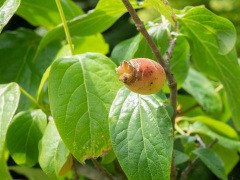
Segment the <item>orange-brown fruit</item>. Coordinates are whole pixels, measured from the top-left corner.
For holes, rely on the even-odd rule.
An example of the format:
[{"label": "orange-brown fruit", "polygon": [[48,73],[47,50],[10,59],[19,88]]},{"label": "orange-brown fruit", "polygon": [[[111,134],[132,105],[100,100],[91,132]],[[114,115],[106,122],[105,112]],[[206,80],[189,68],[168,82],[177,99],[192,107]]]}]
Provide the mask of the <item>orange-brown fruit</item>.
[{"label": "orange-brown fruit", "polygon": [[125,61],[121,62],[120,66],[116,69],[117,73],[119,76],[119,81],[122,81],[127,88],[133,92],[145,95],[149,94],[153,94],[161,90],[164,85],[166,77],[165,72],[162,66],[158,63],[150,59],[144,58],[137,58],[129,61],[129,62]]}]

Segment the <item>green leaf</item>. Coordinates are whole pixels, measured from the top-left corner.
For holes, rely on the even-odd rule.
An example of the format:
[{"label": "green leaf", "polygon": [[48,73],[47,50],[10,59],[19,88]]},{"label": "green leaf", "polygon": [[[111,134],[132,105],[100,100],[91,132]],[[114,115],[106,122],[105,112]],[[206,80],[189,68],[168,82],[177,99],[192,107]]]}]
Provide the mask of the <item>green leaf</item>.
[{"label": "green leaf", "polygon": [[182,33],[186,34],[192,41],[193,45],[192,44],[193,50],[192,52],[195,63],[199,70],[208,75],[212,77],[220,80],[226,90],[228,103],[231,110],[232,116],[235,124],[238,129],[240,129],[240,111],[238,111],[240,104],[240,85],[239,81],[240,79],[240,68],[238,64],[235,49],[233,49],[236,39],[236,35],[234,27],[230,21],[221,17],[215,15],[211,12],[205,8],[200,7],[196,7],[189,10],[187,14],[182,17],[178,19],[182,27]]},{"label": "green leaf", "polygon": [[193,153],[194,153],[199,156],[199,157],[208,168],[219,178],[225,180],[227,180],[227,177],[225,173],[224,164],[222,160],[218,155],[218,154],[211,150],[207,148],[199,148],[193,151]]},{"label": "green leaf", "polygon": [[28,167],[35,165],[38,161],[38,143],[42,136],[46,127],[47,123],[46,115],[40,110],[31,110],[27,111],[26,111],[18,113],[14,118],[8,128],[6,136],[6,144],[9,151],[13,159],[17,164],[21,165],[30,166]]},{"label": "green leaf", "polygon": [[5,142],[6,132],[8,128],[10,122],[18,106],[20,95],[20,91],[19,86],[15,83],[12,83],[8,84],[1,84],[0,87],[0,168],[1,166],[0,171],[1,177],[3,180],[7,180],[12,179],[8,171],[4,154],[5,150]]},{"label": "green leaf", "polygon": [[[224,162],[224,166],[226,174],[229,174],[233,169],[236,165],[238,163],[239,159],[238,151],[236,150],[229,149],[222,146],[218,143],[217,144],[213,144],[215,145],[210,149],[212,150],[218,154],[223,161]],[[205,144],[211,144],[213,140],[209,137],[207,136],[201,135],[201,138]]]},{"label": "green leaf", "polygon": [[[48,28],[52,28],[62,23],[62,21],[56,4],[55,0],[22,0],[21,4],[17,12],[17,14],[25,19],[30,23],[35,26],[42,26]],[[75,17],[83,14],[83,12],[75,3],[70,0],[60,0],[64,13],[66,20],[69,20],[75,18]]]},{"label": "green leaf", "polygon": [[[96,34],[104,31],[107,29],[119,18],[127,11],[121,0],[112,0],[111,2],[108,0],[100,0],[97,6],[93,11],[89,11],[88,13],[75,18],[69,21],[68,20],[67,26],[68,25],[71,36],[88,36]],[[61,25],[57,27],[48,32],[43,38],[38,48],[38,52],[41,50],[48,44],[52,41],[56,39],[60,39],[65,38],[65,33],[63,25]],[[131,0],[132,3],[136,8],[140,6],[137,6],[135,0]]]},{"label": "green leaf", "polygon": [[167,112],[163,106],[163,102],[160,98],[156,98],[156,95],[141,95],[134,93],[123,87],[119,91],[112,105],[109,116],[109,124],[112,143],[114,151],[119,161],[121,166],[129,179],[164,179],[168,180],[170,177],[170,169],[172,157],[173,142],[172,129],[172,124]]},{"label": "green leaf", "polygon": [[103,54],[107,54],[109,51],[109,46],[104,40],[103,36],[101,34],[97,34],[95,35],[83,37],[76,37],[72,39],[72,41],[74,45],[74,53],[76,54],[80,54],[88,52],[94,52]]},{"label": "green leaf", "polygon": [[39,163],[42,169],[48,176],[56,179],[63,166],[66,162],[68,156],[70,152],[69,151],[64,144],[57,130],[53,120],[49,122],[42,139],[39,143]]},{"label": "green leaf", "polygon": [[146,0],[147,3],[149,3],[155,8],[167,19],[168,19],[171,24],[175,27],[176,16],[168,1],[169,0]]},{"label": "green leaf", "polygon": [[224,147],[230,149],[238,149],[240,146],[240,141],[228,138],[229,137],[222,136],[222,135],[217,133],[212,130],[206,125],[203,123],[199,121],[197,121],[190,125],[189,129],[189,133],[199,133],[205,135],[206,135],[212,138],[213,140],[217,138],[219,140],[218,143],[222,145]]},{"label": "green leaf", "polygon": [[116,158],[116,156],[112,148],[109,153],[107,155],[103,156],[102,161],[101,159],[101,164],[109,164],[115,160]]},{"label": "green leaf", "polygon": [[189,160],[189,156],[186,154],[180,151],[176,150],[174,150],[174,162],[176,166],[185,162]]},{"label": "green leaf", "polygon": [[222,108],[222,104],[221,99],[219,95],[209,80],[204,76],[202,74],[191,68],[190,67],[189,73],[186,80],[184,81],[183,86],[182,84],[184,90],[185,90],[194,97],[197,101],[208,113],[212,113],[216,114],[221,112]]},{"label": "green leaf", "polygon": [[[7,32],[1,35],[0,38],[0,83],[5,83],[16,82],[26,91],[33,96],[34,96],[37,91],[42,76],[45,71],[50,64],[60,47],[60,43],[56,42],[51,43],[42,51],[40,53],[38,57],[34,63],[32,62],[34,54],[36,53],[36,49],[41,38],[32,31],[22,28],[12,32]],[[32,102],[25,96],[21,96],[20,104],[18,110],[25,110],[29,107]]]},{"label": "green leaf", "polygon": [[116,66],[110,59],[103,55],[95,53],[87,53],[79,55],[66,57],[67,58],[60,58],[54,61],[52,65],[49,77],[49,92],[50,104],[54,121],[61,137],[64,143],[79,162],[84,163],[85,159],[94,158],[104,154],[105,151],[109,151],[111,147],[111,143],[108,124],[108,115],[110,107],[117,91],[122,85],[118,80],[115,70]]},{"label": "green leaf", "polygon": [[139,33],[138,35],[127,40],[125,40],[121,42],[117,45],[114,48],[111,54],[111,59],[119,66],[121,62],[125,60],[127,61],[133,58],[133,54],[137,51],[139,45],[140,35]]},{"label": "green leaf", "polygon": [[203,123],[209,127],[210,129],[223,136],[233,139],[237,140],[239,139],[238,134],[232,127],[220,121],[215,120],[210,118],[206,116],[195,116],[197,117],[189,118],[184,119],[190,121],[194,122],[199,121]]},{"label": "green leaf", "polygon": [[9,21],[14,14],[15,12],[18,8],[20,4],[21,0],[6,0],[2,6],[1,5],[0,12],[0,34],[3,28]]},{"label": "green leaf", "polygon": [[24,167],[16,166],[11,166],[10,165],[9,170],[16,172],[16,173],[24,175],[29,180],[53,180],[47,176],[41,169],[35,168]]}]

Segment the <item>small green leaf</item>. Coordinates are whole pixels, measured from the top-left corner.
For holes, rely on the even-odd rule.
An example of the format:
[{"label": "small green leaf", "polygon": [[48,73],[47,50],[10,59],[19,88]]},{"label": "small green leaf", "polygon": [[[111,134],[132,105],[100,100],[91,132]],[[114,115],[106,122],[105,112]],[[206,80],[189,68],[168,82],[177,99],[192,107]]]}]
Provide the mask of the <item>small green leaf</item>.
[{"label": "small green leaf", "polygon": [[[56,4],[55,0],[22,0],[21,4],[17,12],[18,15],[22,17],[30,23],[35,26],[42,26],[48,28],[52,28],[62,23],[62,21]],[[83,14],[84,13],[75,3],[70,0],[60,0],[64,13],[66,20],[69,20],[75,18],[75,17]]]},{"label": "small green leaf", "polygon": [[40,169],[36,168],[23,167],[17,166],[11,166],[10,165],[9,170],[16,172],[16,173],[24,175],[29,180],[54,180],[50,178]]},{"label": "small green leaf", "polygon": [[163,101],[153,95],[141,95],[134,93],[123,87],[119,91],[112,105],[109,116],[109,120],[110,132],[114,151],[119,161],[121,166],[129,179],[164,179],[168,180],[170,177],[170,169],[172,157],[173,142],[172,129],[172,124],[167,112],[163,106]]},{"label": "small green leaf", "polygon": [[20,4],[21,0],[6,0],[2,6],[1,5],[0,12],[0,34],[4,26],[8,23],[10,19],[14,14],[15,12],[18,8]]},{"label": "small green leaf", "polygon": [[1,179],[6,180],[12,179],[7,169],[7,166],[4,154],[5,154],[5,142],[6,132],[8,128],[10,122],[18,106],[20,95],[20,91],[19,86],[15,83],[11,83],[9,84],[1,84],[0,87],[0,165],[0,169]]},{"label": "small green leaf", "polygon": [[227,180],[227,177],[225,173],[224,164],[222,160],[218,155],[218,154],[211,150],[207,148],[199,148],[193,151],[193,153],[194,153],[199,156],[199,157],[208,168],[219,178],[225,180]]},{"label": "small green leaf", "polygon": [[117,91],[122,85],[118,80],[115,70],[116,66],[110,59],[103,55],[95,53],[86,53],[80,55],[65,57],[67,58],[60,58],[54,61],[52,65],[49,77],[49,92],[50,104],[54,121],[61,137],[64,143],[79,162],[84,163],[85,159],[94,158],[104,154],[105,151],[109,151],[111,147],[111,143],[108,124],[108,113]]},{"label": "small green leaf", "polygon": [[95,35],[83,37],[76,37],[72,39],[72,40],[74,47],[74,53],[76,54],[80,54],[88,52],[94,52],[103,54],[107,54],[109,51],[109,46],[104,40],[103,36],[100,33]]},{"label": "small green leaf", "polygon": [[204,76],[202,74],[191,68],[190,67],[189,73],[186,80],[184,81],[183,86],[182,84],[184,90],[185,90],[194,97],[201,106],[209,113],[213,113],[215,114],[220,113],[220,112],[222,108],[222,104],[221,99],[219,95],[209,80]]},{"label": "small green leaf", "polygon": [[68,156],[70,152],[69,151],[64,144],[57,130],[53,120],[49,122],[42,139],[39,143],[39,163],[42,169],[48,176],[53,178],[57,178],[58,175],[63,166],[66,162]]},{"label": "small green leaf", "polygon": [[239,81],[240,79],[240,68],[237,59],[236,53],[234,47],[236,40],[236,32],[234,27],[232,23],[226,19],[225,19],[214,14],[205,8],[201,7],[191,8],[184,16],[178,18],[179,22],[182,27],[181,29],[183,34],[187,35],[192,42],[192,52],[195,63],[199,70],[207,75],[220,80],[223,85],[227,95],[227,99],[232,115],[236,128],[240,130],[240,111],[238,111],[240,104],[240,85]]},{"label": "small green leaf", "polygon": [[[93,35],[104,31],[107,29],[119,18],[127,11],[121,0],[112,0],[111,2],[108,0],[100,0],[97,6],[93,11],[89,11],[88,13],[75,18],[69,21],[68,20],[67,26],[68,25],[71,36],[82,36],[80,37]],[[65,33],[63,25],[60,25],[53,29],[48,32],[43,38],[38,48],[38,52],[41,50],[48,44],[52,41],[57,39],[61,39],[65,38]],[[136,4],[135,0],[131,0],[131,2],[134,6],[135,8],[140,7]]]},{"label": "small green leaf", "polygon": [[21,165],[30,166],[28,167],[35,165],[38,161],[38,143],[42,136],[46,127],[47,123],[46,115],[40,110],[31,110],[27,111],[26,111],[18,113],[14,118],[9,126],[6,136],[6,144],[9,151],[12,157],[17,164]]},{"label": "small green leaf", "polygon": [[112,162],[116,159],[116,156],[112,148],[109,153],[106,155],[104,155],[101,161],[101,164],[108,164]]},{"label": "small green leaf", "polygon": [[180,151],[176,150],[174,150],[174,162],[176,166],[185,162],[189,160],[189,156],[186,154]]},{"label": "small green leaf", "polygon": [[218,143],[225,147],[229,149],[238,149],[240,146],[240,141],[228,138],[229,137],[222,136],[222,135],[217,133],[212,130],[206,125],[203,123],[199,121],[197,121],[190,125],[189,129],[189,133],[198,133],[206,135],[212,138],[213,140],[217,138],[219,140]]},{"label": "small green leaf", "polygon": [[[34,96],[37,91],[41,79],[43,74],[51,62],[61,46],[59,42],[53,42],[42,51],[40,53],[38,57],[34,63],[32,62],[34,54],[36,53],[36,49],[41,38],[31,30],[21,28],[15,31],[7,32],[3,33],[0,37],[0,83],[5,83],[16,82],[26,91],[33,96]],[[21,98],[19,106],[17,111],[26,110],[30,106],[32,102],[28,98],[23,95]]]},{"label": "small green leaf", "polygon": [[[224,166],[226,174],[229,174],[233,169],[236,165],[238,163],[239,159],[238,151],[236,150],[229,149],[224,147],[218,143],[217,143],[210,149],[212,150],[218,154],[223,161],[224,162]],[[205,144],[211,144],[213,140],[209,137],[204,135],[201,135],[201,138]]]},{"label": "small green leaf", "polygon": [[168,19],[171,24],[175,27],[176,16],[168,1],[169,0],[146,0],[147,3],[149,3],[155,8],[167,19]]},{"label": "small green leaf", "polygon": [[121,62],[125,60],[127,61],[131,59],[132,59],[133,55],[137,50],[139,45],[140,35],[140,34],[127,40],[125,40],[121,42],[117,45],[114,48],[111,55],[111,59],[119,66]]}]

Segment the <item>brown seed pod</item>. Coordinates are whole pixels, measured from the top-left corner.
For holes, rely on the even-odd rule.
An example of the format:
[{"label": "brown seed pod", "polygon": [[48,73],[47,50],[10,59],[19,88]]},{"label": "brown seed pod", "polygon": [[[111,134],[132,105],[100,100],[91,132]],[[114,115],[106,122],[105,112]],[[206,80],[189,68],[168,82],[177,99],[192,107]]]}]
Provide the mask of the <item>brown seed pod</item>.
[{"label": "brown seed pod", "polygon": [[153,94],[161,90],[164,85],[166,77],[165,72],[162,66],[158,63],[152,60],[145,58],[136,58],[138,59],[133,59],[128,62],[126,61],[121,62],[120,66],[116,69],[117,73],[119,76],[119,81],[122,81],[127,88],[136,93],[142,94],[145,95],[149,94]]}]

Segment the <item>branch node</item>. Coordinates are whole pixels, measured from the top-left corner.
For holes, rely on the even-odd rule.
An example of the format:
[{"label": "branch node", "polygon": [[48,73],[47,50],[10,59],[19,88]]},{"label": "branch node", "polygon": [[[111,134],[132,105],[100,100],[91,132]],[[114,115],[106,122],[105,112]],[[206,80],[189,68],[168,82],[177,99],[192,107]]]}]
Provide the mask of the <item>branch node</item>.
[{"label": "branch node", "polygon": [[141,20],[141,23],[137,24],[136,25],[137,30],[141,32],[144,28],[145,28],[143,22]]}]

